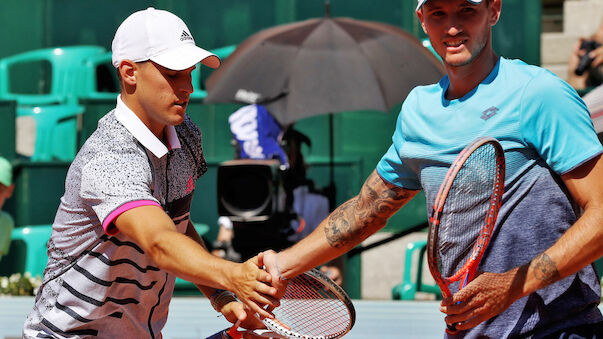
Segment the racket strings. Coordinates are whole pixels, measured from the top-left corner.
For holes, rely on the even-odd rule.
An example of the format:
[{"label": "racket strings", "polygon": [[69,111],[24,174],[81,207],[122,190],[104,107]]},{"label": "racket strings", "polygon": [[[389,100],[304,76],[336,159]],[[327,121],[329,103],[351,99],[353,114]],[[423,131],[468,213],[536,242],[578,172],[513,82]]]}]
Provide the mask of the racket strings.
[{"label": "racket strings", "polygon": [[[482,241],[476,241],[486,235],[480,235],[483,225],[490,220],[493,208],[493,192],[496,188],[497,180],[496,152],[494,147],[489,143],[477,149],[467,158],[454,179],[450,187],[442,214],[439,228],[439,259],[442,275],[452,280],[459,279],[455,275],[463,266],[479,252]],[[459,225],[467,225],[471,227],[459,227]]]},{"label": "racket strings", "polygon": [[274,310],[275,316],[281,324],[289,330],[309,336],[325,336],[334,335],[347,332],[350,322],[350,315],[347,307],[338,297],[334,292],[327,288],[319,281],[311,279],[306,276],[299,276],[290,282],[286,292],[281,301],[281,305]]}]

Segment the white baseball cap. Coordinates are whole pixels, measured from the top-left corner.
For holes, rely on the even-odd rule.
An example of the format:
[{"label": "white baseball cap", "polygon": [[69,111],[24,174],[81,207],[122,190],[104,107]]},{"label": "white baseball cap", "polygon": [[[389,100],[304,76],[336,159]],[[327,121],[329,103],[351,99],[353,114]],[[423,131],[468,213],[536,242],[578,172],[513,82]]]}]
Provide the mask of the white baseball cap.
[{"label": "white baseball cap", "polygon": [[128,59],[135,62],[140,62],[150,60],[162,66],[172,70],[183,70],[191,67],[199,62],[214,69],[220,66],[220,59],[214,54],[197,46],[186,24],[177,16],[165,10],[158,10],[150,7],[145,10],[138,11],[126,18],[118,28],[112,43],[112,63],[117,69],[123,59]]},{"label": "white baseball cap", "polygon": [[[418,4],[416,10],[418,11],[421,7],[427,0],[418,0]],[[477,4],[481,3],[482,0],[466,0],[472,3]]]}]

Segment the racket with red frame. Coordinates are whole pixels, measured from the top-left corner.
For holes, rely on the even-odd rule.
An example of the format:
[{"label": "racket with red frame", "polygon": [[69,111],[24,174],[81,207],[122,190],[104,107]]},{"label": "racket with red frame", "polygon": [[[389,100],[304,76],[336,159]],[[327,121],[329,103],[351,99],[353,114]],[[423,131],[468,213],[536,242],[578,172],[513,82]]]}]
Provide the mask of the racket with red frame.
[{"label": "racket with red frame", "polygon": [[[473,279],[493,231],[502,199],[504,189],[505,167],[505,160],[503,148],[495,138],[485,137],[475,140],[460,153],[450,167],[435,199],[429,222],[427,253],[429,268],[434,279],[440,288],[444,298],[452,296],[451,290],[460,290]],[[453,334],[457,331],[454,326],[447,326],[447,332]]]},{"label": "racket with red frame", "polygon": [[[261,337],[274,338],[332,339],[340,338],[350,331],[355,322],[355,309],[350,298],[343,289],[327,276],[318,270],[312,269],[289,280],[284,294],[280,301],[280,306],[273,310],[276,319],[266,319],[262,320],[268,330],[255,330],[254,334]],[[242,337],[242,332],[237,331],[238,323],[229,329],[222,332],[222,339],[237,339]]]}]

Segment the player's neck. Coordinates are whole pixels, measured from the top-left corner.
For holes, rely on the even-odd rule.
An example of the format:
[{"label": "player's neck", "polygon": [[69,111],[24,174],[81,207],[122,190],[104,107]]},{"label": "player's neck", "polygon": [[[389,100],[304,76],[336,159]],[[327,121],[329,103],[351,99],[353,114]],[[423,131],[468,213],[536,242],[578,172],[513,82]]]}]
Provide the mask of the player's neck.
[{"label": "player's neck", "polygon": [[123,102],[141,121],[157,138],[167,145],[167,143],[165,140],[165,129],[166,125],[159,122],[152,118],[152,115],[148,113],[140,103],[135,96],[131,95],[126,95],[125,96],[123,92],[121,96]]},{"label": "player's neck", "polygon": [[449,77],[450,85],[446,93],[446,98],[450,100],[461,98],[479,85],[491,72],[498,61],[498,55],[490,48],[485,50],[476,58],[466,65],[458,66],[445,65],[448,76]]}]

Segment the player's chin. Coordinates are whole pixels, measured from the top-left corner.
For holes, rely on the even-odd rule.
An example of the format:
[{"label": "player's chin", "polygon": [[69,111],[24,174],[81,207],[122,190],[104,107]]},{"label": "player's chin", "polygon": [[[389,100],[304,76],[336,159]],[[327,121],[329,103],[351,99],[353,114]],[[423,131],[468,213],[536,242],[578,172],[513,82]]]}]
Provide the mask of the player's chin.
[{"label": "player's chin", "polygon": [[473,59],[471,55],[467,52],[463,52],[461,53],[449,54],[445,56],[445,61],[449,66],[458,67],[468,65],[472,60]]},{"label": "player's chin", "polygon": [[186,109],[186,105],[182,106],[178,105],[174,105],[172,108],[170,116],[170,124],[173,125],[178,125],[182,123],[184,121],[185,117]]}]

